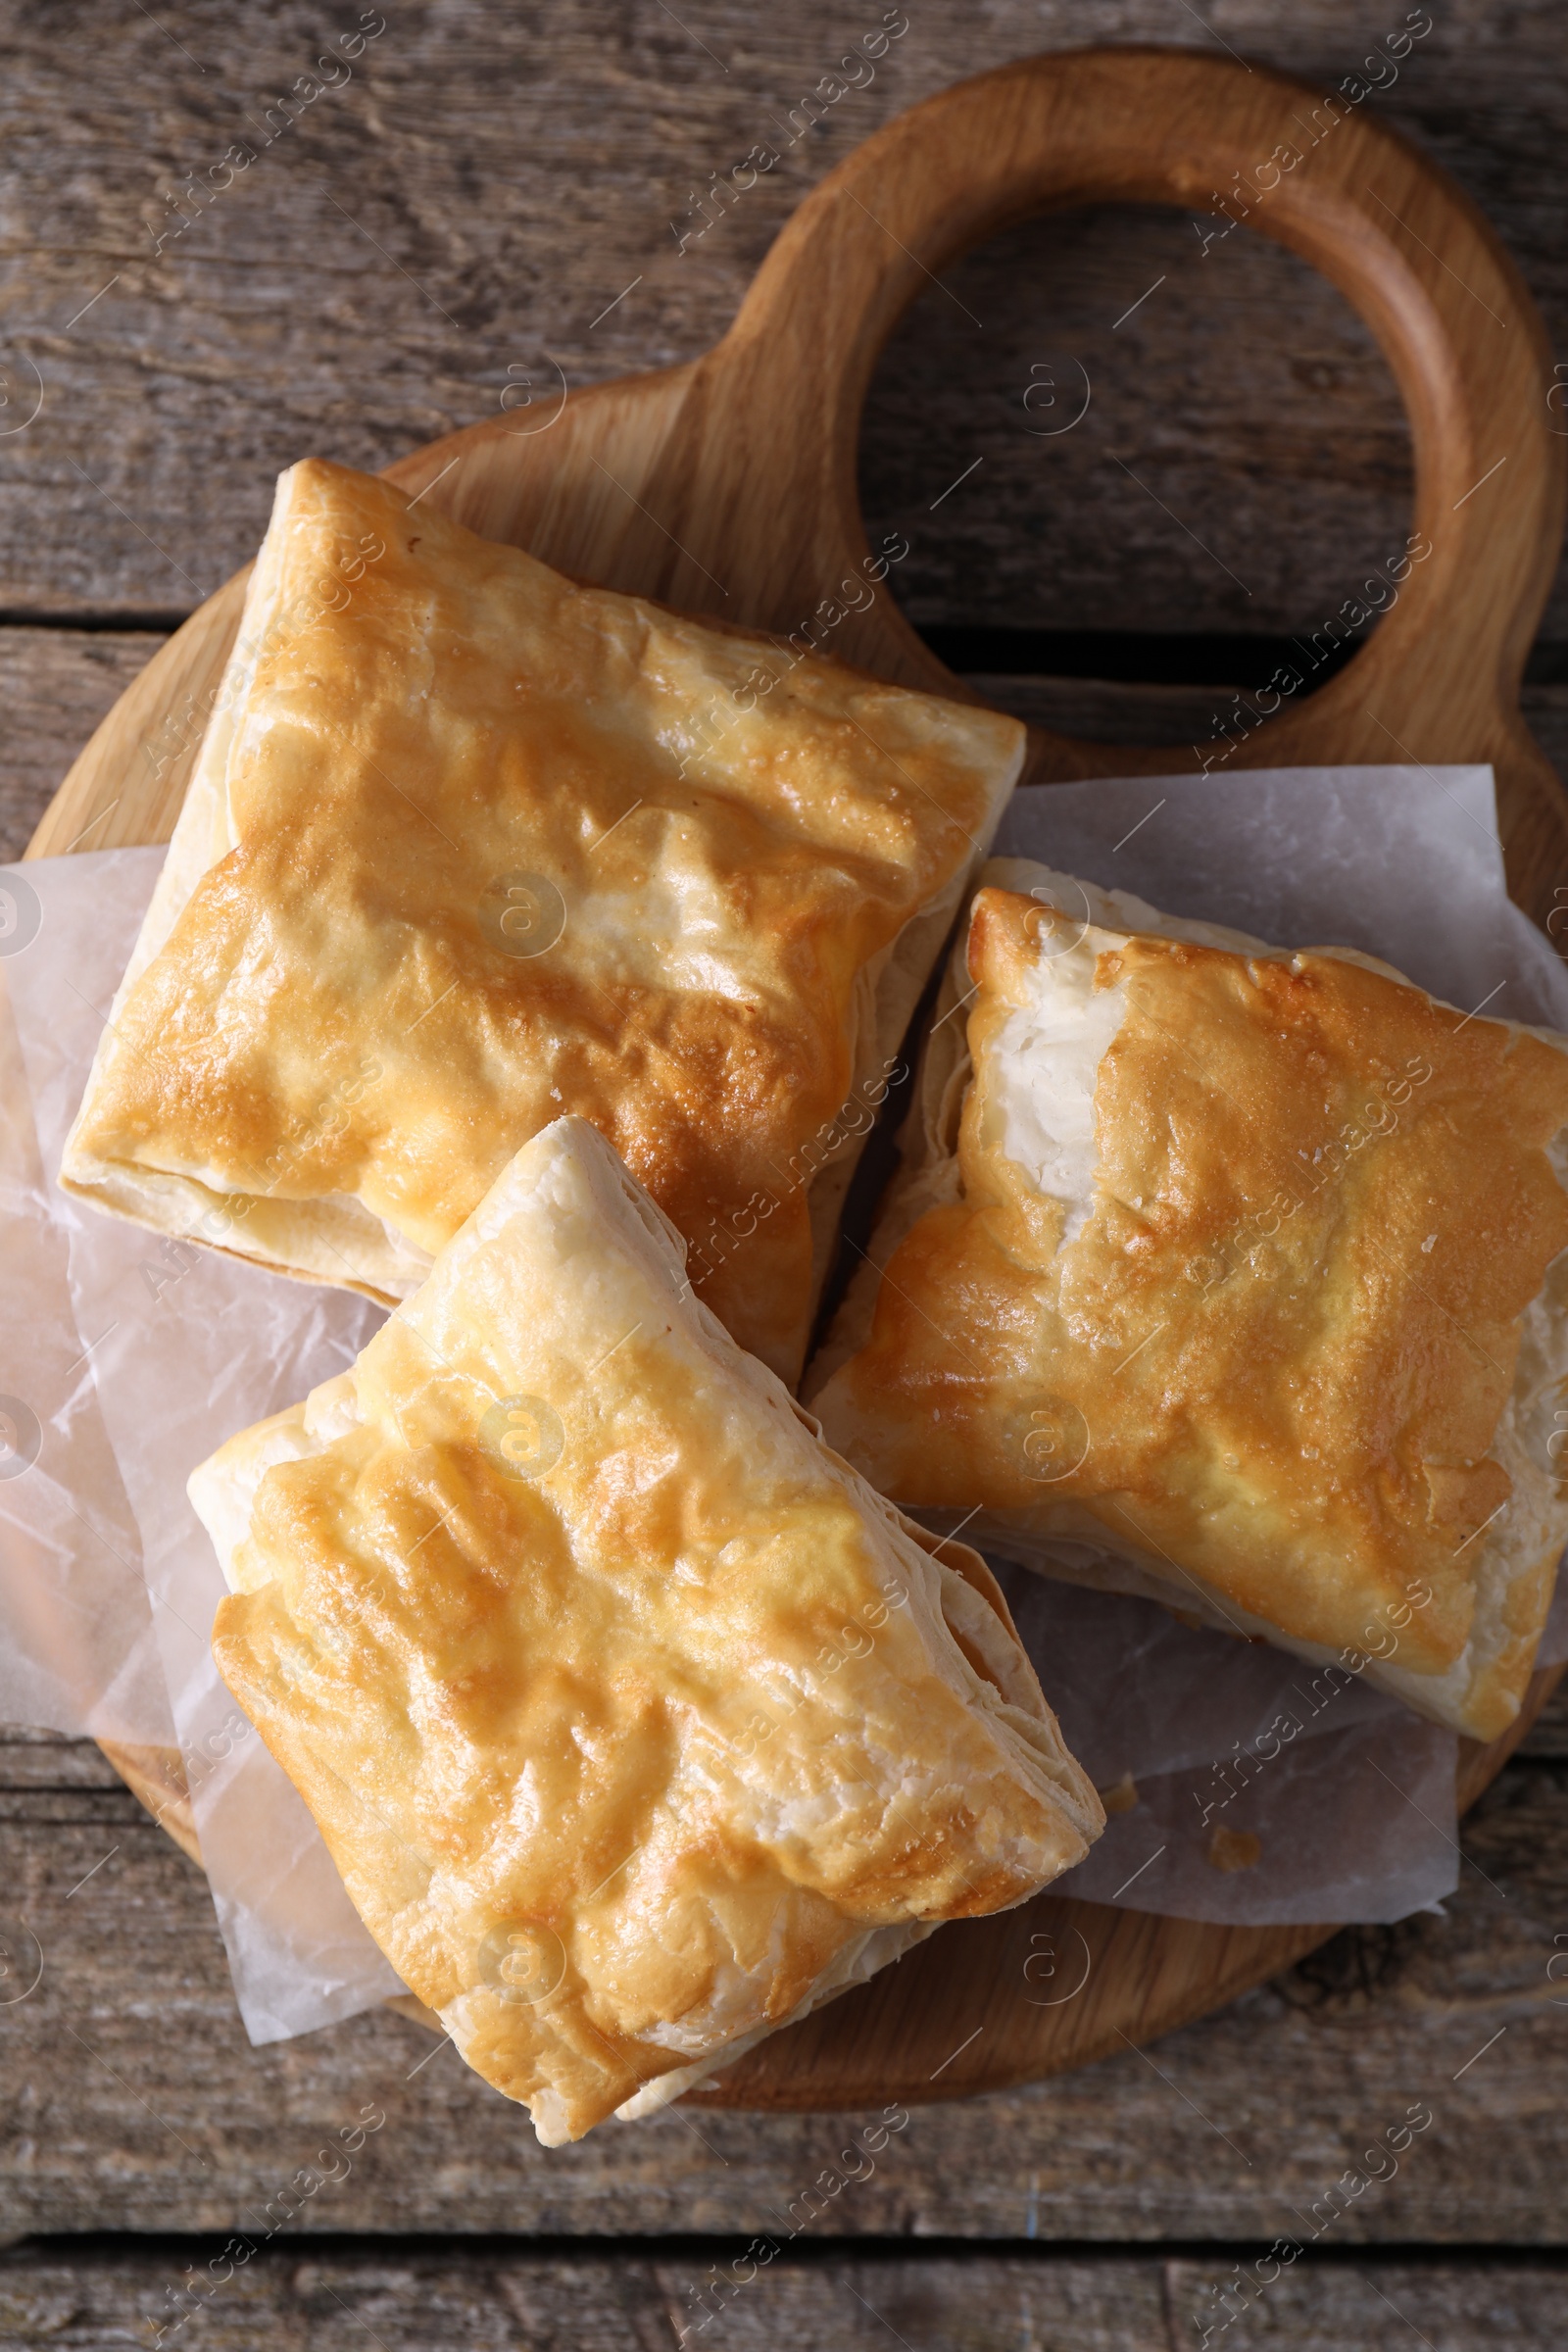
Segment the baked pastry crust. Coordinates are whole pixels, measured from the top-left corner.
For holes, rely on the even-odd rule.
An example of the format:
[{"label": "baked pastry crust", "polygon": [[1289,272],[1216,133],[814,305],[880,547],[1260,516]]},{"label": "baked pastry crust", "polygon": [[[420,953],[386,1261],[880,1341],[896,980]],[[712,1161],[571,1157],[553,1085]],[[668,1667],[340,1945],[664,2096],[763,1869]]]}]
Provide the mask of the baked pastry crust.
[{"label": "baked pastry crust", "polygon": [[874,681],[828,660],[683,618],[639,599],[572,583],[517,549],[483,541],[378,479],[313,460],[283,474],[231,660],[167,861],[64,1156],[65,1188],[145,1224],[391,1303],[410,1293],[524,1139],[566,1110],[591,1117],[692,1243],[692,1278],[734,1334],[793,1384],[833,1245],[843,1192],[917,1000],[1020,768],[1026,736],[1016,720]]},{"label": "baked pastry crust", "polygon": [[1136,1592],[1319,1661],[1346,1657],[1423,1713],[1485,1740],[1513,1721],[1531,1669],[1568,1529],[1557,1466],[1568,1400],[1568,1053],[1561,1038],[1455,1011],[1354,951],[1281,952],[1017,859],[992,861],[937,1007],[897,1179],[884,1201],[869,1259],[806,1385],[829,1441],[905,1507],[971,1513],[972,1540],[1075,1581]]},{"label": "baked pastry crust", "polygon": [[413,1297],[369,1342],[352,1371],[222,1447],[189,1482],[233,1590],[219,1608],[213,1648],[223,1676],[310,1804],[360,1913],[395,1967],[489,2082],[527,2105],[547,2145],[577,2136],[610,2113],[644,2114],[950,1920],[1017,1904],[1082,1856],[1104,1818],[1091,1784],[1067,1753],[993,1578],[975,1553],[916,1531],[818,1441],[814,1422],[686,1289],[680,1238],[588,1123],[567,1117],[525,1146]]}]

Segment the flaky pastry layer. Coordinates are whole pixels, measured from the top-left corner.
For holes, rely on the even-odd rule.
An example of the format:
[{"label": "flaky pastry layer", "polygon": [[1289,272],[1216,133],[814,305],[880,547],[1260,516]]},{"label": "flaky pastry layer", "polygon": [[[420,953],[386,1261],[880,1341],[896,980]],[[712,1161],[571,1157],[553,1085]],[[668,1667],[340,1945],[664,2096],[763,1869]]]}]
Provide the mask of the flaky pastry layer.
[{"label": "flaky pastry layer", "polygon": [[[978,1515],[965,1533],[1055,1576],[1152,1596],[1207,1622],[1321,1659],[1347,1656],[1418,1710],[1481,1739],[1498,1735],[1518,1713],[1568,1529],[1558,1469],[1568,1358],[1568,1053],[1557,1037],[1456,1012],[1354,951],[1281,952],[1017,859],[992,861],[939,1003],[903,1152],[863,1271],[807,1386],[830,1442],[906,1507]],[[972,988],[966,1037],[945,1015]]]},{"label": "flaky pastry layer", "polygon": [[994,1581],[977,1555],[915,1530],[830,1451],[777,1378],[739,1348],[685,1284],[680,1238],[590,1125],[567,1117],[525,1146],[410,1299],[370,1341],[352,1371],[224,1446],[190,1482],[231,1586],[214,1631],[220,1670],[308,1801],[361,1915],[400,1974],[488,2082],[527,2106],[546,2144],[575,2137],[611,2113],[644,2114],[949,1920],[1015,1905],[1081,1857],[1103,1820],[1094,1789],[1065,1749]]},{"label": "flaky pastry layer", "polygon": [[691,1242],[693,1280],[733,1333],[793,1384],[834,1241],[843,1191],[920,992],[1021,765],[1025,733],[1015,720],[877,682],[824,659],[685,619],[642,600],[572,583],[517,549],[484,541],[372,476],[311,461],[286,472],[165,871],[105,1033],[63,1164],[66,1189],[153,1227],[390,1302],[409,1294],[523,1140],[565,1111],[590,1117]]}]

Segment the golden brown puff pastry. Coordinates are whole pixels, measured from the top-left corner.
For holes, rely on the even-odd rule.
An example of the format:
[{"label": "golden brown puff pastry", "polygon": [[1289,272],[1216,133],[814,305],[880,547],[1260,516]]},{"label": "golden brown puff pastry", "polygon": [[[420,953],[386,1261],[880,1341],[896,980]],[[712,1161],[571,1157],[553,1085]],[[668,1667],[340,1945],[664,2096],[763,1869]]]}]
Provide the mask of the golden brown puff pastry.
[{"label": "golden brown puff pastry", "polygon": [[1318,1660],[1353,1651],[1368,1675],[1437,1721],[1491,1739],[1518,1713],[1568,1529],[1557,1470],[1568,1366],[1568,1056],[1563,1039],[1454,1011],[1355,951],[1282,952],[1015,859],[992,862],[934,1015],[898,1176],[883,1203],[869,1259],[807,1383],[829,1442],[906,1507],[973,1511],[973,1539],[1067,1579],[1140,1593]]},{"label": "golden brown puff pastry", "polygon": [[490,2083],[527,2105],[547,2145],[579,2135],[610,2113],[645,2114],[950,1920],[1015,1905],[1082,1856],[1103,1820],[1093,1787],[1065,1749],[994,1581],[976,1554],[917,1532],[827,1448],[780,1382],[735,1344],[685,1284],[681,1239],[586,1121],[565,1117],[530,1141],[350,1372],[224,1446],[189,1482],[234,1592],[219,1609],[213,1648],[223,1676],[310,1804],[362,1917],[397,1970]]},{"label": "golden brown puff pastry", "polygon": [[794,1383],[845,1190],[912,1010],[1021,765],[1025,732],[1013,719],[879,683],[826,660],[682,618],[639,599],[573,584],[517,549],[483,541],[378,479],[312,461],[284,473],[232,657],[172,848],[65,1153],[65,1187],[156,1228],[391,1302],[414,1288],[522,1141],[566,1110],[591,1117],[688,1238],[693,1279],[734,1335]]}]

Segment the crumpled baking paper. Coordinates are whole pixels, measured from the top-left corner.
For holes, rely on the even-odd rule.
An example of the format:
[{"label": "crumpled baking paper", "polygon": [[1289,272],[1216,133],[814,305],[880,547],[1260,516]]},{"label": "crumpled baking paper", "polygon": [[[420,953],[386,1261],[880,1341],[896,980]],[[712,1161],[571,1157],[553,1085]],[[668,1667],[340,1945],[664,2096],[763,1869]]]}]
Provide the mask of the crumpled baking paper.
[{"label": "crumpled baking paper", "polygon": [[1234,1925],[1396,1920],[1439,1900],[1456,1886],[1455,1734],[1429,1723],[1342,1669],[1316,1667],[1217,1632],[1189,1630],[1154,1602],[1062,1585],[994,1555],[992,1561],[1069,1746],[1107,1799],[1107,1825],[1084,1863],[1057,1882],[1058,1891],[1091,1900]]},{"label": "crumpled baking paper", "polygon": [[1004,814],[993,854],[1032,858],[1108,888],[1129,889],[1164,912],[1224,923],[1281,947],[1349,946],[1380,956],[1428,991],[1468,1010],[1568,1030],[1568,974],[1548,942],[1508,898],[1490,766],[1301,768],[1107,780],[1019,790]]},{"label": "crumpled baking paper", "polygon": [[[187,1474],[228,1437],[349,1366],[383,1315],[358,1296],[275,1277],[201,1247],[182,1245],[71,1200],[55,1186],[62,1147],[165,853],[149,849],[78,855],[0,870],[0,896],[20,905],[35,935],[1,964],[22,1048],[46,1193],[27,1196],[27,1229],[3,1235],[5,1282],[12,1291],[31,1261],[63,1269],[68,1314],[57,1275],[50,1321],[28,1333],[28,1346],[83,1352],[112,1455],[99,1485],[80,1446],[71,1464],[82,1482],[70,1500],[97,1514],[128,1513],[134,1536],[116,1531],[154,1629],[165,1688],[160,1734],[151,1710],[122,1737],[179,1739],[200,1841],[243,2018],[254,2041],[279,2039],[352,2014],[404,1987],[358,1918],[304,1804],[218,1676],[209,1645],[215,1609],[225,1589],[211,1544],[185,1495]],[[74,1585],[93,1588],[120,1635],[127,1613],[120,1582],[125,1571],[100,1544],[82,1544],[70,1567]],[[65,1586],[62,1573],[39,1577],[0,1524],[0,1601],[9,1631],[40,1585]],[[73,1621],[57,1610],[51,1669],[64,1680],[74,1671]],[[98,1732],[98,1719],[58,1706],[41,1719],[66,1730]],[[55,1393],[26,1366],[17,1370],[46,1416]],[[0,1488],[22,1499],[36,1470]],[[145,1641],[135,1652],[146,1684]]]},{"label": "crumpled baking paper", "polygon": [[[0,1330],[0,1718],[130,1743],[171,1745],[174,1735],[137,1532],[101,1413],[88,1354],[78,1337],[70,1298],[65,1234],[53,1220],[5,976],[9,963],[0,960],[0,1262],[4,1270],[4,1310]],[[35,897],[6,892],[0,873],[0,954],[39,912]]]},{"label": "crumpled baking paper", "polygon": [[[207,1642],[222,1577],[183,1491],[189,1470],[232,1434],[348,1364],[380,1319],[373,1305],[174,1244],[65,1199],[52,1183],[65,1134],[164,854],[132,849],[0,868],[0,976],[17,1029],[0,1020],[0,1263],[15,1315],[0,1351],[0,1627],[13,1653],[0,1678],[0,1706],[11,1718],[138,1741],[178,1737],[243,2018],[256,2041],[332,2023],[402,1987],[356,1917],[306,1809],[216,1675]],[[1233,1922],[1384,1920],[1439,1899],[1455,1885],[1453,1740],[1379,1693],[1270,1651],[1185,1628],[1152,1604],[1058,1586],[998,1561],[1019,1624],[1070,1741],[1100,1786],[1137,1791],[1064,1887],[1094,1899]],[[998,847],[1284,943],[1362,945],[1459,1004],[1568,1027],[1568,984],[1550,949],[1505,899],[1489,770],[1386,768],[1108,780],[1019,793]],[[38,1418],[41,1444],[29,1465],[30,1424],[5,1420],[13,1394]]]}]

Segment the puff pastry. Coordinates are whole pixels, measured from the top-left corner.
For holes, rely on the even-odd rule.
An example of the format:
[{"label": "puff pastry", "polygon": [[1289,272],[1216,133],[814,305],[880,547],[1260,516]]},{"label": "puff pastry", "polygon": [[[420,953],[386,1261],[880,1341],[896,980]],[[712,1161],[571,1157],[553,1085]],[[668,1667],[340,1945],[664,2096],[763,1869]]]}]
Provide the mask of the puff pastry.
[{"label": "puff pastry", "polygon": [[905,1507],[971,1512],[973,1540],[1069,1580],[1136,1592],[1318,1661],[1339,1657],[1436,1720],[1490,1740],[1517,1715],[1568,1531],[1557,1468],[1568,1419],[1568,1040],[1455,1011],[1355,951],[1284,952],[1010,858],[990,863],[934,1018],[903,1152],[869,1256],[807,1383],[829,1442]]},{"label": "puff pastry", "polygon": [[379,479],[313,461],[284,473],[229,665],[163,873],[64,1157],[65,1188],[153,1227],[390,1302],[409,1295],[523,1140],[565,1111],[590,1117],[691,1242],[693,1281],[741,1342],[793,1383],[834,1240],[843,1192],[910,1016],[1020,767],[1026,736],[1015,720],[873,681],[830,661],[683,618],[639,599],[574,584],[515,548],[485,542]]},{"label": "puff pastry", "polygon": [[590,1124],[565,1117],[525,1145],[415,1295],[370,1341],[352,1371],[221,1448],[189,1482],[233,1590],[219,1609],[213,1645],[220,1671],[311,1805],[360,1913],[394,1965],[486,2081],[527,2106],[546,2145],[663,2104],[776,2028],[891,1961],[942,1922],[1013,1906],[1082,1856],[1103,1820],[1093,1787],[1065,1749],[994,1581],[976,1554],[917,1532],[826,1448],[782,1383],[738,1348],[684,1283],[682,1241]]}]

